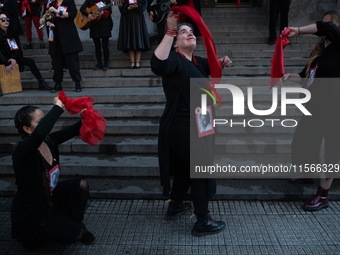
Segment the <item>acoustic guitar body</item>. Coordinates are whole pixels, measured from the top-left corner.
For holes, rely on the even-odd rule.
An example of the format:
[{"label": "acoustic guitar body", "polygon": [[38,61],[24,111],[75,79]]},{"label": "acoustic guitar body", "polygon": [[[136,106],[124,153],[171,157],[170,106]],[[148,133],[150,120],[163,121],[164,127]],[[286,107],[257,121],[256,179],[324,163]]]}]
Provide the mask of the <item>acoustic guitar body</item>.
[{"label": "acoustic guitar body", "polygon": [[[76,18],[76,23],[77,27],[83,30],[87,30],[91,25],[99,21],[100,19],[98,13],[92,14],[93,18],[93,20],[91,21],[79,11],[78,12]],[[85,11],[88,13],[90,13],[98,9],[99,8],[95,5],[90,8],[86,8]]]}]

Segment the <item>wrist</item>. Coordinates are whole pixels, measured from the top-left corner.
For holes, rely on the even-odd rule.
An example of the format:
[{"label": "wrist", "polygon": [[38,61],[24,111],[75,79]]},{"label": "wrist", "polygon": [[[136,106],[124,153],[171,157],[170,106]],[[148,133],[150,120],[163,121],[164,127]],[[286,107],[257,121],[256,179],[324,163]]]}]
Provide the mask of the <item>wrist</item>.
[{"label": "wrist", "polygon": [[299,35],[303,34],[301,32],[301,27],[299,27],[298,30],[298,35]]},{"label": "wrist", "polygon": [[176,29],[169,27],[168,28],[166,34],[166,35],[174,37],[178,36],[177,35],[177,29]]}]

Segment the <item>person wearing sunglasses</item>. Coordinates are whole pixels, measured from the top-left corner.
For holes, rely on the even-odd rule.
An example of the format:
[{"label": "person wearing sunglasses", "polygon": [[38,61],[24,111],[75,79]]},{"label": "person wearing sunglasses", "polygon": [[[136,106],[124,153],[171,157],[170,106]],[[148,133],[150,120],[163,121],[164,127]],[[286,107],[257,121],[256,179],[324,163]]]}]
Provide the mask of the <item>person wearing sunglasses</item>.
[{"label": "person wearing sunglasses", "polygon": [[28,65],[32,73],[39,82],[39,90],[51,90],[52,88],[47,85],[42,77],[40,72],[37,67],[33,59],[29,58],[23,57],[20,51],[20,44],[16,41],[12,26],[11,21],[8,14],[0,10],[0,64],[6,65],[5,72],[6,74],[11,75],[13,70],[17,64],[22,65]]}]

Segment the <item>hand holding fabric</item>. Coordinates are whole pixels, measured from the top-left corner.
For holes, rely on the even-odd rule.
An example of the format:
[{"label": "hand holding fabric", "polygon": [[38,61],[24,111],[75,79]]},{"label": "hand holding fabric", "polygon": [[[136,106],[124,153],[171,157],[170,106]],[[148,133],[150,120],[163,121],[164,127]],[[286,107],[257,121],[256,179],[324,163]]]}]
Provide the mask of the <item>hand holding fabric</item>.
[{"label": "hand holding fabric", "polygon": [[[78,113],[82,111],[82,125],[79,131],[80,131],[81,137],[83,141],[91,145],[95,145],[101,141],[104,137],[106,129],[105,118],[97,111],[92,108],[94,101],[91,97],[74,98],[74,99],[67,98],[65,93],[61,90],[58,95],[59,99],[63,102],[68,112],[72,115]],[[85,112],[82,110],[86,108]]]}]

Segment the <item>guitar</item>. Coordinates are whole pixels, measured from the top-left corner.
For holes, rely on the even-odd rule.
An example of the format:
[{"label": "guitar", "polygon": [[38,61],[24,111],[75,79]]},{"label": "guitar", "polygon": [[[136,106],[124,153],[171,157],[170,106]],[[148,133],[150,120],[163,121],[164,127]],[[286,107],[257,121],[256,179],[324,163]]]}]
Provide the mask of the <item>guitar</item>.
[{"label": "guitar", "polygon": [[83,30],[87,30],[91,25],[98,22],[101,18],[97,13],[109,8],[110,7],[114,5],[121,6],[124,2],[124,0],[113,0],[111,3],[99,8],[95,5],[89,8],[84,9],[87,13],[92,15],[93,19],[91,22],[90,20],[79,11],[78,12],[76,18],[76,23],[77,27]]},{"label": "guitar", "polygon": [[151,11],[152,11],[154,15],[152,20],[155,24],[159,24],[163,22],[165,17],[167,13],[169,13],[171,6],[171,0],[163,0],[159,3],[151,6]]}]

